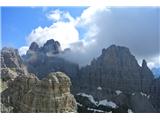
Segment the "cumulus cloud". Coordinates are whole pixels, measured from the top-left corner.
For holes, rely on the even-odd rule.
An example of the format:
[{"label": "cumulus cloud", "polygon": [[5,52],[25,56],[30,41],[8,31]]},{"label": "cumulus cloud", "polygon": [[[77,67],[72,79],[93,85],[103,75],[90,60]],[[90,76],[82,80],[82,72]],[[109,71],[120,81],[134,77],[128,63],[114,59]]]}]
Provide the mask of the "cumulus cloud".
[{"label": "cumulus cloud", "polygon": [[[109,8],[100,6],[102,7],[89,7],[83,11],[79,17],[75,18],[72,17],[69,12],[66,12],[58,10],[52,11],[47,14],[47,18],[53,21],[53,23],[51,26],[42,28],[43,27],[39,27],[33,30],[27,38],[29,44],[35,40],[39,45],[43,45],[48,39],[53,38],[61,43],[63,49],[69,46],[73,51],[62,56],[71,61],[76,62],[83,66],[90,63],[93,58],[97,57],[101,54],[101,50],[108,47],[112,44],[120,45],[128,47],[132,53],[136,56],[140,64],[142,59],[146,59],[150,68],[160,65],[160,59],[159,61],[160,51],[160,36],[159,38],[160,30],[160,20],[159,22],[160,16],[158,10],[160,8]],[[84,30],[83,36],[80,40],[79,34],[79,30]]]},{"label": "cumulus cloud", "polygon": [[65,21],[73,22],[74,20],[74,19],[70,14],[70,13],[65,11],[61,11],[57,9],[56,10],[50,11],[50,12],[46,14],[47,18],[54,21],[54,22]]},{"label": "cumulus cloud", "polygon": [[18,49],[19,51],[20,56],[21,55],[25,55],[27,51],[29,48],[28,46],[22,46],[22,47]]},{"label": "cumulus cloud", "polygon": [[62,47],[62,49],[67,48],[65,47],[69,47],[69,44],[75,42],[77,42],[79,39],[79,34],[77,30],[76,29],[73,24],[69,23],[62,22],[58,22],[48,27],[44,27],[46,28],[39,27],[32,31],[28,37],[27,38],[28,43],[30,44],[34,41],[38,43],[41,46],[48,40],[52,38],[60,42],[60,43]]}]

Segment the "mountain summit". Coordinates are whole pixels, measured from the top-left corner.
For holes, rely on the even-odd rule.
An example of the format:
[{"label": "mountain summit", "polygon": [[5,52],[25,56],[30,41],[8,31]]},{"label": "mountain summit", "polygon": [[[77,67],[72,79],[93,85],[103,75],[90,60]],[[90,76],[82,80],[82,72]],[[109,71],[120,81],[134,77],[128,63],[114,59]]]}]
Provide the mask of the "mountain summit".
[{"label": "mountain summit", "polygon": [[150,88],[149,87],[154,78],[152,73],[147,66],[146,62],[144,60],[142,67],[140,67],[136,59],[130,52],[128,48],[114,45],[112,45],[108,48],[102,50],[102,54],[96,59],[92,60],[91,64],[81,69],[80,80],[83,84],[82,83],[82,87],[87,89],[87,90],[91,91],[95,90],[98,86],[100,86],[105,89],[120,90],[130,92],[140,91],[144,91],[148,93]]}]

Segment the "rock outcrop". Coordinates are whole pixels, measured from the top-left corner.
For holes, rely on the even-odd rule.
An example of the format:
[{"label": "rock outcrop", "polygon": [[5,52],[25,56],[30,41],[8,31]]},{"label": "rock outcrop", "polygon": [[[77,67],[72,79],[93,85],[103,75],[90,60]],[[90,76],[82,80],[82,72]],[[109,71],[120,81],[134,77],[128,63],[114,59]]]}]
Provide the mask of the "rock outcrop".
[{"label": "rock outcrop", "polygon": [[[24,74],[15,78],[15,80],[8,85],[8,88],[1,93],[1,101],[3,105],[8,107],[13,107],[13,112],[48,112],[46,113],[53,112],[76,112],[77,109],[76,102],[73,95],[70,93],[70,89],[71,83],[69,77],[64,74],[60,72],[56,72],[58,73],[50,73],[47,77],[42,80],[39,80],[36,76],[32,75],[26,76]],[[2,112],[4,112],[3,109]]]},{"label": "rock outcrop", "polygon": [[160,111],[160,101],[159,103],[160,99],[160,77],[156,79],[155,79],[152,85],[151,90],[151,100],[154,107],[159,113]]},{"label": "rock outcrop", "polygon": [[44,49],[42,51],[46,52],[44,53],[57,54],[61,52],[61,50],[60,43],[58,41],[54,41],[53,39],[49,40],[44,44],[45,45],[41,48]]},{"label": "rock outcrop", "polygon": [[146,62],[147,61],[143,60],[141,70],[141,83],[142,87],[141,85],[142,89],[141,87],[142,91],[143,92],[150,93],[151,91],[151,87],[153,83],[154,79],[153,73],[151,71],[148,67]]},{"label": "rock outcrop", "polygon": [[148,96],[143,93],[136,93],[131,95],[131,100],[130,101],[132,110],[137,113],[152,113],[156,112],[155,108],[153,106],[149,100],[148,101],[149,97],[150,96]]},{"label": "rock outcrop", "polygon": [[32,42],[27,53],[28,54],[30,54],[30,52],[40,52],[46,54],[50,55],[48,54],[52,55],[57,54],[61,52],[61,47],[59,42],[52,39],[48,40],[42,47],[38,47],[40,46],[35,42]]},{"label": "rock outcrop", "polygon": [[[7,89],[10,83],[13,82],[16,77],[22,74],[27,75],[29,74],[27,70],[27,67],[24,65],[22,60],[18,53],[18,49],[8,48],[4,47],[6,48],[2,48],[1,53],[1,77],[0,81],[1,85],[1,90],[0,92],[2,92]],[[11,107],[4,109],[6,110],[12,110],[9,108]],[[5,107],[2,103],[2,108],[6,108]]]},{"label": "rock outcrop", "polygon": [[35,85],[38,80],[34,75],[27,75],[27,76],[23,74],[22,74],[18,76],[12,81],[9,81],[8,84],[8,88],[3,91],[2,90],[1,97],[1,101],[3,105],[4,103],[4,106],[10,106],[14,108],[13,111],[14,112],[20,112],[20,104],[22,100],[24,95]]},{"label": "rock outcrop", "polygon": [[23,57],[24,62],[27,64],[28,70],[29,72],[34,73],[37,77],[41,79],[47,76],[49,73],[54,72],[60,71],[65,73],[71,78],[73,86],[74,86],[75,82],[74,81],[78,79],[78,71],[79,69],[78,64],[76,64],[66,60],[65,59],[60,57],[58,53],[62,52],[61,51],[61,48],[59,42],[52,39],[50,40],[49,40],[41,47],[39,47],[37,43],[33,42],[30,47],[30,49],[26,52],[28,53],[24,56]]},{"label": "rock outcrop", "polygon": [[1,68],[8,68],[16,70],[20,70],[24,72],[26,75],[27,73],[27,69],[22,60],[21,57],[20,57],[17,49],[9,48],[5,48],[7,47],[3,48],[2,47],[1,54]]},{"label": "rock outcrop", "polygon": [[7,47],[3,48],[2,47],[1,54],[1,65],[2,79],[4,78],[2,77],[6,77],[7,73],[13,76],[14,73],[14,77],[16,73],[23,73],[27,75],[28,73],[27,68],[24,64],[20,56],[19,55],[18,51],[17,49],[9,48],[5,48]]},{"label": "rock outcrop", "polygon": [[[138,64],[136,59],[130,52],[128,48],[119,46],[113,45],[106,49],[102,49],[102,54],[97,58],[92,60],[90,64],[84,67],[79,68],[78,64],[68,61],[62,58],[60,54],[64,54],[70,50],[70,49],[62,51],[59,42],[52,40],[49,40],[41,47],[35,42],[32,43],[26,55],[22,56],[23,60],[21,58],[18,54],[17,50],[9,48],[3,48],[1,52],[1,84],[1,97],[2,95],[1,104],[2,112],[76,112],[78,107],[78,112],[155,112],[160,111],[160,106],[159,102],[160,98],[160,80],[154,80],[154,77],[147,65],[147,63],[144,59],[141,66]],[[70,86],[71,88],[71,92],[75,95],[76,101],[75,101],[74,97],[70,92]]]},{"label": "rock outcrop", "polygon": [[142,67],[139,66],[136,59],[135,58],[130,52],[128,48],[113,45],[108,48],[102,50],[102,55],[97,58],[92,60],[91,64],[81,69],[80,74],[80,79],[81,85],[82,85],[80,89],[87,90],[84,92],[92,91],[96,90],[98,86],[102,87],[103,89],[102,91],[106,89],[116,90],[120,90],[125,91],[129,93],[141,91],[147,93],[150,91],[151,83],[152,82],[154,78],[152,73],[147,66],[146,62],[144,60]]},{"label": "rock outcrop", "polygon": [[[33,74],[28,72],[26,68],[27,68],[19,55],[17,50],[16,49],[8,48],[3,48],[1,52],[1,78],[0,83],[1,91],[1,112],[76,112],[77,110],[76,102],[73,95],[70,92],[71,83],[70,78],[63,73],[61,72],[51,73],[45,78],[41,80],[38,78]],[[40,50],[39,46],[35,43],[33,43],[30,48],[32,50],[28,51],[32,54],[34,54]]]},{"label": "rock outcrop", "polygon": [[25,94],[21,103],[20,107],[20,111],[23,112],[48,112],[46,113],[53,112],[59,113],[66,112],[76,112],[77,108],[76,107],[76,102],[73,95],[70,94],[70,89],[71,83],[69,77],[64,74],[60,72],[56,72],[58,73],[52,73],[50,74],[45,78],[37,83],[30,91]]}]

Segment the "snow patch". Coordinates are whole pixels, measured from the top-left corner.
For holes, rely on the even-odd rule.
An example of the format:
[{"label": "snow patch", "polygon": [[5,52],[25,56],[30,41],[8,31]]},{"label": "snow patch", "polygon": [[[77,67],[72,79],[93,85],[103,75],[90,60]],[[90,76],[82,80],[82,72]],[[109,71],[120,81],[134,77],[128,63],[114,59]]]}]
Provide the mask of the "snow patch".
[{"label": "snow patch", "polygon": [[104,112],[104,111],[96,109],[91,108],[87,108],[87,110],[90,110],[96,112]]},{"label": "snow patch", "polygon": [[141,95],[147,97],[149,100],[150,96],[150,95],[145,94],[147,93],[140,92]]},{"label": "snow patch", "polygon": [[132,93],[133,97],[135,94],[136,93]]},{"label": "snow patch", "polygon": [[102,90],[102,87],[98,86],[100,87],[97,87],[97,90]]},{"label": "snow patch", "polygon": [[110,101],[109,101],[107,99],[99,101],[99,104],[97,105],[102,105],[107,106],[113,108],[117,108],[118,107],[114,102]]},{"label": "snow patch", "polygon": [[85,93],[79,93],[76,95],[82,95],[80,96],[87,97],[93,104],[97,105],[97,103],[94,99],[92,95],[89,95]]},{"label": "snow patch", "polygon": [[122,92],[123,91],[117,90],[115,91],[117,95],[120,95]]},{"label": "snow patch", "polygon": [[142,92],[140,92],[141,95],[147,97],[147,94]]},{"label": "snow patch", "polygon": [[130,109],[128,109],[128,113],[132,113],[134,112]]},{"label": "snow patch", "polygon": [[83,105],[77,102],[76,103],[76,104],[82,107]]}]

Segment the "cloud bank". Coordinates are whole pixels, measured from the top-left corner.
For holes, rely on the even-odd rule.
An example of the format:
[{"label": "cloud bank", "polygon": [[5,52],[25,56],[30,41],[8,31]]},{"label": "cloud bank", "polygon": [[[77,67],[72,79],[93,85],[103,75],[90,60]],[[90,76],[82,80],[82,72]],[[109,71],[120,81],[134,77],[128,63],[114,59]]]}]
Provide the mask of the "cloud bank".
[{"label": "cloud bank", "polygon": [[[80,16],[75,18],[71,16],[69,12],[57,10],[51,11],[45,15],[48,19],[53,21],[53,24],[51,26],[42,28],[41,26],[35,29],[28,35],[27,40],[29,46],[34,40],[41,46],[49,39],[53,38],[61,43],[62,49],[70,47],[73,51],[62,56],[73,62],[77,62],[82,66],[89,64],[92,59],[97,57],[101,54],[101,50],[108,47],[112,44],[120,45],[128,47],[130,50],[136,57],[140,63],[142,59],[146,59],[150,68],[160,66],[160,36],[159,38],[160,30],[160,8],[118,8],[96,7],[89,7],[83,11]],[[86,31],[82,33],[79,31]],[[22,48],[21,48],[23,50],[27,50]]]}]

